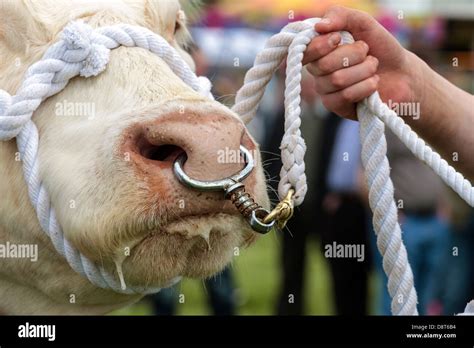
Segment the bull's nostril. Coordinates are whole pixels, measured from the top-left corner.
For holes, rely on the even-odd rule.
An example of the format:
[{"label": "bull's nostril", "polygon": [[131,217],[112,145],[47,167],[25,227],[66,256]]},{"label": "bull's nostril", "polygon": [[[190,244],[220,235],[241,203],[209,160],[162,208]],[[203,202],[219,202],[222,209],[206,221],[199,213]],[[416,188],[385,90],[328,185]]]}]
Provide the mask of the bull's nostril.
[{"label": "bull's nostril", "polygon": [[141,155],[149,160],[167,162],[174,162],[178,155],[184,152],[184,150],[178,146],[169,144],[159,145],[155,145],[149,143],[145,144],[142,144],[140,151]]}]

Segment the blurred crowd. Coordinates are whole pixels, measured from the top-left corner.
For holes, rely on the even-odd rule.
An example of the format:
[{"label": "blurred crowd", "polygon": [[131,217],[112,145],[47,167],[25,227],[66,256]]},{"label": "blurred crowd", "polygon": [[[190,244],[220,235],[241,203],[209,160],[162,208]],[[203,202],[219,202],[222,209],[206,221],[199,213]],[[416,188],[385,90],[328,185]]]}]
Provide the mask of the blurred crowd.
[{"label": "blurred crowd", "polygon": [[[386,286],[387,281],[376,244],[360,158],[358,123],[341,118],[325,109],[314,89],[314,78],[305,73],[302,83],[302,132],[307,144],[306,169],[309,190],[304,203],[299,207],[281,235],[280,267],[281,275],[279,299],[274,308],[275,314],[286,315],[306,314],[304,306],[305,269],[308,252],[325,254],[325,245],[350,244],[364,246],[364,258],[327,258],[334,294],[334,307],[337,315],[390,314],[390,299]],[[466,303],[474,297],[474,210],[461,201],[430,169],[417,159],[394,135],[387,131],[388,155],[402,231],[418,294],[420,314],[433,315],[461,313]],[[213,93],[223,104],[232,105],[236,91],[242,86],[244,76],[266,39],[289,21],[317,16],[322,7],[308,13],[301,9],[292,13],[290,4],[277,9],[281,14],[248,10],[236,14],[226,9],[240,7],[230,5],[225,1],[208,1],[194,24],[195,45],[191,48],[199,75],[207,75],[213,83]],[[357,6],[368,11],[407,48],[417,54],[433,68],[453,83],[473,94],[473,46],[474,12],[461,18],[435,15],[427,11],[417,14],[404,13],[389,7],[390,1],[359,1]],[[281,167],[279,144],[283,134],[284,111],[283,107],[284,69],[280,69],[269,84],[256,119],[248,126],[261,146],[272,201],[278,200],[275,192]],[[215,314],[231,315],[236,313],[235,286],[231,269],[225,269],[223,273],[206,281],[209,302]],[[172,287],[154,296],[153,301],[156,314],[174,314],[179,295]],[[316,238],[321,250],[312,250],[306,247],[310,238]],[[373,274],[378,282],[376,292],[369,291],[369,278]],[[266,2],[254,0],[254,6]],[[307,7],[313,1],[305,1]],[[294,295],[289,302],[289,294]]]}]

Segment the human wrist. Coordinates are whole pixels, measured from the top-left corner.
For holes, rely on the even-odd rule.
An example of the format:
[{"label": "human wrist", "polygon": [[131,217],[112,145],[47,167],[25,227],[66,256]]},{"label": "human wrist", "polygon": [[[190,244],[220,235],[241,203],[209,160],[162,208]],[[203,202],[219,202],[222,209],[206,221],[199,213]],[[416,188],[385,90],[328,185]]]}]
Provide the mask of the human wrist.
[{"label": "human wrist", "polygon": [[408,50],[404,49],[404,57],[402,66],[401,70],[406,77],[408,82],[408,86],[407,101],[420,103],[421,105],[425,105],[424,101],[426,93],[425,94],[426,86],[426,80],[427,76],[431,74],[432,71],[425,62],[416,55]]}]

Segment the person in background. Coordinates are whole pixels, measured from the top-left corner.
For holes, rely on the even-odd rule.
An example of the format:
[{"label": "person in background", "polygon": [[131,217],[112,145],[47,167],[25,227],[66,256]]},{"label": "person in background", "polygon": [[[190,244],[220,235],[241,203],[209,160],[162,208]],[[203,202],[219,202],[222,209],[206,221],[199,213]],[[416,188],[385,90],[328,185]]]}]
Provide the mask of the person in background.
[{"label": "person in background", "polygon": [[442,209],[442,213],[449,218],[451,224],[449,240],[447,245],[443,248],[444,252],[442,260],[440,262],[441,266],[438,273],[438,286],[435,290],[437,301],[430,303],[428,310],[428,314],[454,315],[463,312],[466,305],[466,299],[474,298],[474,210],[458,197],[455,193],[451,192],[449,196],[451,202],[450,206]]},{"label": "person in background", "polygon": [[[327,246],[332,248],[334,244],[342,246],[351,245],[362,251],[362,255],[345,255],[341,257],[328,257],[333,283],[336,314],[343,315],[363,316],[367,314],[368,275],[370,270],[371,260],[370,245],[367,233],[367,215],[364,203],[360,196],[360,157],[359,126],[357,122],[343,119],[339,122],[326,176],[326,185],[328,190],[322,202],[328,221],[322,236],[322,246],[325,251]],[[330,117],[337,117],[335,114]]]},{"label": "person in background", "polygon": [[[208,279],[204,282],[210,306],[214,315],[223,316],[236,315],[236,300],[234,282],[231,270],[228,266],[224,271]],[[179,303],[178,284],[170,288],[163,289],[156,294],[150,296],[152,303],[153,310],[155,315],[175,315],[178,303]]]}]

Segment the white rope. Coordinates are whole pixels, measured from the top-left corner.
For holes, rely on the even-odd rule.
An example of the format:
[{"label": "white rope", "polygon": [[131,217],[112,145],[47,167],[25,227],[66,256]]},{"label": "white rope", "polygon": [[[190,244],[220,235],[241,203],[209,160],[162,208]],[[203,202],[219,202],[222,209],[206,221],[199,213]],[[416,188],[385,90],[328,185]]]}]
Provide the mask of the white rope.
[{"label": "white rope", "polygon": [[[88,25],[79,21],[70,23],[63,31],[62,39],[48,49],[41,60],[30,67],[16,95],[12,97],[6,91],[0,90],[0,140],[6,141],[16,137],[18,149],[23,163],[23,170],[31,202],[36,211],[41,227],[49,237],[56,249],[76,272],[84,276],[96,286],[127,294],[143,294],[156,292],[160,289],[141,287],[129,287],[124,289],[114,275],[108,273],[101,265],[97,265],[79,252],[65,237],[56,216],[54,208],[51,204],[49,195],[44,186],[39,175],[38,150],[39,137],[37,128],[31,119],[34,112],[45,99],[56,94],[65,88],[70,79],[78,75],[86,77],[95,76],[104,70],[109,58],[109,51],[120,46],[139,47],[147,49],[161,57],[180,78],[195,90],[208,97],[212,98],[209,81],[202,77],[197,78],[175,49],[162,37],[145,28],[127,25],[120,25],[104,27],[94,30]],[[179,277],[171,282],[179,281]]]},{"label": "white rope", "polygon": [[474,316],[474,299],[467,304],[463,313],[459,313],[458,315],[467,316]]},{"label": "white rope", "polygon": [[[362,148],[362,163],[365,169],[369,192],[369,201],[373,214],[373,223],[379,250],[382,254],[384,270],[388,277],[388,290],[392,299],[392,313],[396,315],[417,315],[417,297],[413,281],[413,276],[401,235],[393,193],[393,185],[389,175],[390,170],[386,153],[386,141],[384,133],[384,123],[402,140],[415,155],[429,166],[470,205],[474,206],[474,190],[470,182],[454,169],[413,132],[408,125],[382,102],[376,92],[368,98],[358,104],[357,111],[360,124],[360,132]],[[287,54],[287,63],[285,93],[285,132],[281,145],[283,166],[280,174],[279,195],[282,200],[290,188],[296,189],[295,205],[301,204],[307,189],[304,164],[304,153],[306,148],[299,129],[300,123],[300,88],[303,53],[311,39],[317,35],[313,28],[320,19],[315,18],[300,22],[290,23],[279,33],[269,39],[264,49],[256,58],[254,67],[247,72],[243,86],[238,92],[233,110],[239,114],[246,123],[254,118],[265,87]],[[341,32],[343,44],[354,42],[352,36],[346,32]]]},{"label": "white rope", "polygon": [[362,102],[367,106],[369,110],[389,127],[393,133],[397,135],[401,140],[416,157],[425,163],[450,187],[464,200],[472,207],[474,206],[474,187],[462,174],[458,172],[445,160],[435,151],[430,148],[403,120],[381,100],[379,94],[376,92]]}]

